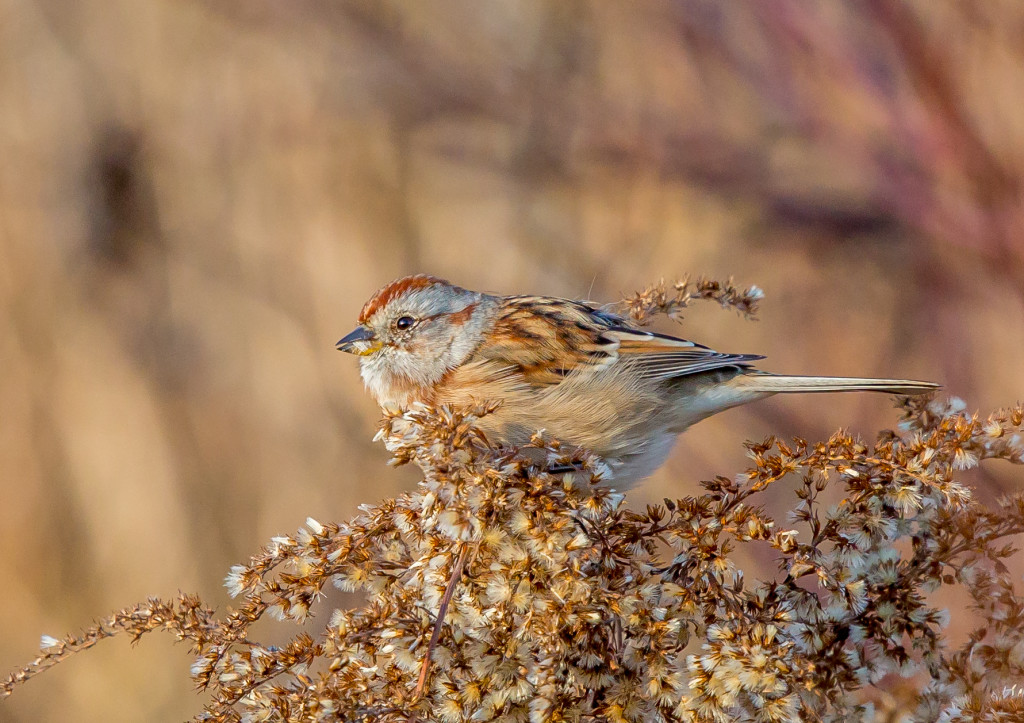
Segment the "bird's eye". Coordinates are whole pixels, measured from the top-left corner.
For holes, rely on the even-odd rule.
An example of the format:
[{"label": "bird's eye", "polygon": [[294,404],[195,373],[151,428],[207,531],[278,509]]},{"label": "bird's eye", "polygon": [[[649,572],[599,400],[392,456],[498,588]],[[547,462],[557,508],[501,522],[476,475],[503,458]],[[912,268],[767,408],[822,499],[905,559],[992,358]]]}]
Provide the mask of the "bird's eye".
[{"label": "bird's eye", "polygon": [[403,316],[398,318],[395,325],[398,330],[406,330],[411,328],[415,323],[415,318],[408,316]]}]

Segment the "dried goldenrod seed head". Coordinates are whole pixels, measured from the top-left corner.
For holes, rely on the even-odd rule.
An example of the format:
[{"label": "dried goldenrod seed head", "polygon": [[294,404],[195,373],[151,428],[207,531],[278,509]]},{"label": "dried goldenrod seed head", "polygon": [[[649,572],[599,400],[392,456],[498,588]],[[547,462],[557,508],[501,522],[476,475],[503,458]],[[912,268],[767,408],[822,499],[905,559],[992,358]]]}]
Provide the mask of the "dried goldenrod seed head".
[{"label": "dried goldenrod seed head", "polygon": [[[893,676],[913,676],[880,714],[904,720],[1020,720],[1024,709],[1024,602],[1004,562],[1024,529],[1024,497],[1018,494],[989,510],[973,500],[958,471],[991,458],[1021,465],[1023,408],[1017,406],[981,419],[956,402],[904,400],[901,424],[869,445],[841,431],[820,442],[769,440],[748,446],[752,466],[741,474],[709,480],[701,494],[631,512],[619,494],[600,484],[607,471],[601,459],[536,434],[525,449],[494,448],[477,426],[496,406],[483,404],[467,409],[419,407],[387,414],[378,435],[399,463],[415,463],[424,474],[411,493],[362,507],[359,516],[340,525],[310,519],[295,535],[275,537],[250,563],[232,568],[225,581],[236,607],[218,615],[194,596],[145,603],[120,611],[81,635],[42,639],[42,655],[3,684],[4,694],[37,672],[113,634],[167,630],[194,647],[193,677],[212,696],[199,720],[390,721],[767,721],[872,719],[865,691]],[[978,623],[977,632],[957,647],[944,639],[949,617],[926,593],[957,583],[967,587]],[[251,626],[266,615],[299,623],[315,612],[324,627],[277,647],[258,643]],[[696,293],[752,312],[760,294],[704,282]],[[633,314],[672,313],[675,296],[659,285],[629,301]],[[365,593],[365,603],[352,610],[316,610],[327,585]],[[741,569],[739,547],[770,551],[778,565],[775,574]],[[776,521],[760,505],[769,495],[793,495],[790,518]],[[545,471],[550,460],[577,470],[570,478]]]}]

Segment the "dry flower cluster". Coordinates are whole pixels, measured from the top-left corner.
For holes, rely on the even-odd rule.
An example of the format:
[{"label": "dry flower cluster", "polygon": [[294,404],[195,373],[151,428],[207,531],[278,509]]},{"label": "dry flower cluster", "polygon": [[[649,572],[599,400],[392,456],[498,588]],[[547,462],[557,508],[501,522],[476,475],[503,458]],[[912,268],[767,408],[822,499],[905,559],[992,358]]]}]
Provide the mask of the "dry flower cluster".
[{"label": "dry flower cluster", "polygon": [[[600,459],[537,435],[530,445],[546,453],[548,465],[540,469],[515,449],[494,449],[473,424],[494,405],[465,410],[417,408],[386,417],[379,434],[399,464],[413,462],[424,472],[413,493],[364,507],[359,517],[340,525],[309,521],[296,535],[278,537],[248,564],[231,569],[226,585],[241,605],[220,617],[194,596],[145,603],[117,613],[80,636],[45,638],[42,655],[3,684],[5,695],[34,674],[112,634],[169,630],[196,648],[193,678],[213,699],[197,720],[534,721],[763,721],[873,719],[865,691],[893,673],[907,679],[914,691],[900,702],[902,716],[911,721],[1024,720],[1024,602],[1002,561],[1014,553],[1010,538],[1024,533],[1024,496],[1017,494],[992,511],[975,502],[957,474],[988,458],[1022,464],[1024,411],[1020,406],[982,418],[966,414],[960,402],[904,401],[901,425],[868,445],[840,431],[824,442],[768,440],[748,446],[753,466],[744,473],[703,483],[704,493],[637,512],[625,508],[622,495],[596,484],[607,473]],[[250,638],[250,627],[266,615],[299,623],[330,584],[367,594],[363,608],[335,611],[318,639],[298,633],[286,647],[270,647]],[[947,613],[928,602],[930,592],[962,584],[972,596],[979,625],[963,646],[954,646],[943,637]],[[776,576],[749,580],[733,559],[738,545],[770,546],[779,564]],[[686,305],[692,291],[683,283],[672,298],[659,286],[627,302],[637,318]],[[702,295],[751,312],[760,293],[721,285]],[[792,519],[776,523],[758,502],[795,491]],[[549,474],[568,465],[580,470],[574,474]]]},{"label": "dry flower cluster", "polygon": [[675,320],[679,320],[681,312],[694,300],[709,300],[718,302],[722,307],[735,309],[750,319],[754,316],[764,295],[762,290],[756,286],[741,290],[730,277],[724,282],[701,277],[692,282],[688,277],[684,278],[672,284],[671,293],[663,280],[622,301],[620,305],[625,313],[636,322],[645,323],[654,315],[663,314]]}]

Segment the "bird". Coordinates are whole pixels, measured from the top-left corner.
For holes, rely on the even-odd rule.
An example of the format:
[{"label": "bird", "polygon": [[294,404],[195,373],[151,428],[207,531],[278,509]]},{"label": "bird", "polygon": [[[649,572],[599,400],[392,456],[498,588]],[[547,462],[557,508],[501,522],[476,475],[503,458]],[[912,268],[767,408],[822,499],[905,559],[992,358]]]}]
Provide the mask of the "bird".
[{"label": "bird", "polygon": [[337,342],[336,349],[360,356],[360,374],[369,393],[382,409],[406,409],[415,404],[462,407],[497,401],[497,409],[476,421],[489,442],[518,447],[525,445],[541,430],[557,441],[598,454],[610,472],[609,483],[622,491],[647,478],[665,462],[678,436],[693,424],[719,412],[781,393],[867,391],[916,396],[939,388],[935,383],[915,380],[781,375],[753,368],[762,355],[723,353],[689,340],[646,330],[592,302],[533,295],[500,296],[466,289],[434,276],[420,274],[397,279],[377,291],[362,307],[356,329]]}]

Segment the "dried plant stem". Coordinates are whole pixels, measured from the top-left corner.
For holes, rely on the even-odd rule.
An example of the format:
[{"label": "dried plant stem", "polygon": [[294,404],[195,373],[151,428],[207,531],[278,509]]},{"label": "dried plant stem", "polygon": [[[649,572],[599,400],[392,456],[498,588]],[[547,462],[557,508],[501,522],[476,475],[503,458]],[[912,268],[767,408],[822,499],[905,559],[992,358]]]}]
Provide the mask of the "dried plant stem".
[{"label": "dried plant stem", "polygon": [[461,578],[469,547],[465,542],[460,545],[460,551],[440,604],[431,639],[422,664],[416,689],[413,698],[414,702],[420,699],[425,686],[432,654],[438,642],[447,610],[457,584]]},{"label": "dried plant stem", "polygon": [[637,323],[646,324],[656,315],[663,314],[678,321],[683,310],[696,300],[716,301],[724,308],[734,308],[748,318],[755,318],[764,292],[754,285],[744,289],[737,287],[731,277],[724,282],[700,277],[695,282],[686,277],[668,287],[663,280],[623,300],[618,308]]},{"label": "dried plant stem", "polygon": [[[605,463],[587,452],[571,452],[538,433],[526,456],[491,447],[474,424],[494,407],[418,409],[389,413],[380,433],[398,462],[414,462],[425,472],[418,491],[364,507],[360,516],[338,526],[311,519],[293,536],[279,536],[248,565],[232,567],[225,584],[243,605],[219,618],[194,595],[148,602],[120,612],[79,635],[44,639],[41,657],[0,685],[0,698],[43,667],[118,631],[135,638],[159,628],[191,643],[198,656],[191,669],[196,685],[213,693],[199,722],[236,723],[240,720],[344,720],[356,723],[488,720],[687,721],[860,719],[870,681],[895,672],[911,690],[899,705],[899,716],[913,721],[964,720],[973,723],[1023,719],[1024,600],[1006,563],[1024,531],[1024,494],[1006,499],[990,510],[974,500],[957,473],[991,459],[1024,465],[1024,406],[982,417],[966,413],[961,402],[905,398],[902,424],[868,445],[842,430],[819,442],[770,438],[746,445],[753,466],[739,474],[704,481],[703,492],[635,512],[624,508],[623,496],[604,486],[568,484],[535,459],[573,466],[584,479],[601,480]],[[374,596],[363,609],[335,611],[320,640],[303,631],[282,648],[250,639],[253,624],[268,614],[301,624],[327,583]],[[948,615],[930,603],[927,593],[959,584],[967,589],[978,624],[966,645],[955,648],[942,632]],[[770,545],[779,572],[750,580],[731,558],[737,544]],[[790,525],[782,526],[757,502],[776,481],[799,479]],[[446,616],[460,582],[459,601],[450,621]]]},{"label": "dried plant stem", "polygon": [[94,646],[101,640],[127,632],[134,641],[139,639],[143,634],[159,629],[171,630],[180,640],[190,640],[197,646],[212,638],[219,629],[212,610],[204,605],[197,596],[180,593],[176,600],[169,601],[153,598],[102,619],[79,635],[68,635],[61,639],[50,638],[48,643],[44,640],[43,654],[28,664],[10,674],[6,680],[0,682],[0,700],[9,696],[15,687],[71,656]]},{"label": "dried plant stem", "polygon": [[22,684],[31,678],[61,662],[74,654],[90,648],[103,639],[118,634],[119,630],[98,627],[88,633],[80,640],[72,644],[61,641],[58,645],[59,649],[56,653],[40,656],[30,663],[11,673],[6,680],[0,683],[0,699],[7,697],[11,694],[16,686]]}]

